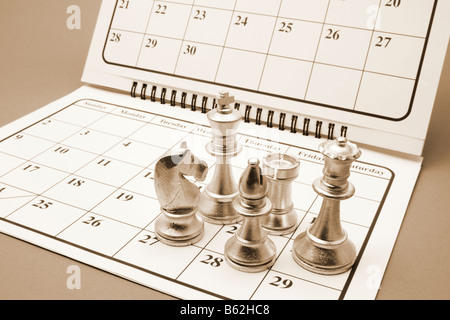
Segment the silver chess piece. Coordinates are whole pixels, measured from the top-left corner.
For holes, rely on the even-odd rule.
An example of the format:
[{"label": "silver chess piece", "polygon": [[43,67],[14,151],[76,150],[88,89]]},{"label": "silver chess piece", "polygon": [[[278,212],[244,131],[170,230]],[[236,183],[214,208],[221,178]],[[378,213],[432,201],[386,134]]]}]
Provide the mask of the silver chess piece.
[{"label": "silver chess piece", "polygon": [[202,238],[204,229],[204,223],[197,215],[198,205],[200,198],[200,192],[198,186],[186,179],[185,176],[194,177],[197,181],[201,181],[205,180],[209,168],[206,163],[195,156],[191,152],[187,147],[185,142],[183,142],[180,149],[168,155],[162,157],[156,164],[154,177],[156,194],[160,203],[162,212],[155,223],[155,231],[159,240],[164,243],[173,246],[186,246],[197,242]]},{"label": "silver chess piece", "polygon": [[349,142],[344,137],[340,137],[335,140],[322,143],[319,148],[320,152],[324,155],[324,162],[323,177],[315,180],[312,187],[323,199],[322,207],[314,223],[308,226],[306,230],[294,239],[292,254],[295,261],[301,266],[310,271],[321,274],[330,275],[342,273],[350,269],[354,264],[356,257],[356,250],[354,245],[349,239],[345,230],[341,227],[340,216],[340,202],[353,196],[355,190],[353,185],[347,181],[350,175],[350,169],[353,161],[360,157],[361,152],[357,146]]},{"label": "silver chess piece", "polygon": [[212,141],[207,144],[206,148],[209,153],[216,158],[214,175],[211,181],[204,189],[199,206],[199,213],[205,221],[215,224],[231,224],[243,219],[236,212],[232,204],[234,200],[239,194],[238,188],[233,175],[230,160],[234,157],[241,151],[241,147],[238,143],[236,137],[237,129],[242,119],[241,113],[230,105],[235,100],[226,93],[221,93],[218,103],[218,107],[208,112],[207,116],[212,129]]},{"label": "silver chess piece", "polygon": [[272,206],[270,200],[266,198],[267,190],[267,185],[266,180],[262,174],[258,159],[253,158],[248,161],[249,165],[242,175],[239,183],[240,197],[233,202],[236,210],[244,219],[241,226],[231,238],[225,243],[225,258],[229,265],[238,270],[246,272],[258,272],[263,271],[272,266],[275,260],[276,252],[276,248],[272,240],[269,239],[267,234],[261,226],[261,219],[270,213]]},{"label": "silver chess piece", "polygon": [[263,173],[267,179],[268,185],[268,192],[267,196],[272,203],[273,207],[271,213],[262,220],[263,227],[269,234],[276,235],[283,235],[291,233],[297,226],[300,218],[294,208],[292,197],[292,182],[298,177],[300,162],[296,157],[287,154],[271,153],[263,158],[262,163],[262,167]]}]

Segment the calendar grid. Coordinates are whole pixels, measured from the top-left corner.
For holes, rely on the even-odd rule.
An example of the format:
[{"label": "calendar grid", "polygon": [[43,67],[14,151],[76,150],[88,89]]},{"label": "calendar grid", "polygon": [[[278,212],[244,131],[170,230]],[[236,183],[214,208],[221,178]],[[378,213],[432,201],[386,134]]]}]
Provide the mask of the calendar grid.
[{"label": "calendar grid", "polygon": [[[63,124],[73,131],[69,137],[82,131],[87,130],[93,131],[98,130],[101,119],[108,121],[112,118],[119,117],[126,121],[130,120],[130,129],[127,134],[109,135],[113,137],[115,142],[105,146],[103,151],[96,152],[88,151],[90,155],[84,163],[79,165],[77,169],[69,171],[55,166],[54,170],[63,172],[64,179],[59,179],[57,183],[42,192],[36,192],[8,182],[8,175],[20,169],[23,164],[37,158],[42,151],[31,157],[19,160],[22,164],[0,176],[0,184],[7,188],[22,189],[33,196],[23,203],[18,203],[17,207],[6,215],[0,209],[0,218],[4,221],[17,225],[90,252],[170,281],[223,299],[233,299],[237,297],[225,291],[221,292],[196,282],[201,281],[193,276],[193,272],[199,268],[214,268],[206,264],[205,257],[216,257],[218,265],[222,266],[224,262],[222,249],[220,244],[222,240],[236,230],[234,226],[217,226],[207,225],[208,230],[203,243],[195,244],[188,251],[196,254],[190,256],[181,254],[181,269],[172,275],[166,272],[160,272],[156,269],[147,267],[138,260],[130,260],[130,254],[134,252],[137,242],[149,247],[151,252],[160,252],[162,244],[157,240],[153,228],[154,222],[160,214],[159,210],[144,224],[139,225],[130,220],[119,218],[102,209],[102,205],[115,198],[121,191],[153,201],[158,201],[146,191],[140,192],[134,187],[129,188],[128,183],[144,175],[148,176],[151,172],[156,159],[146,166],[140,166],[136,172],[127,174],[127,178],[118,184],[95,179],[80,171],[91,163],[96,163],[101,158],[122,161],[121,157],[115,158],[108,156],[108,151],[125,142],[138,142],[133,139],[135,133],[148,126],[162,127],[174,121],[185,123],[181,120],[157,117],[149,112],[143,112],[150,116],[143,120],[137,117],[129,118],[124,114],[134,114],[136,110],[119,106],[115,106],[110,110],[95,111],[97,119],[84,126],[79,126],[77,122],[72,122],[72,117],[55,114],[29,127],[17,133],[26,136],[33,134],[38,138],[52,145],[49,150],[62,146],[75,150],[81,147],[70,143],[64,144],[66,138],[55,141],[46,137],[47,133],[34,132],[33,128],[49,118],[56,129]],[[32,204],[40,197],[79,212],[77,217],[68,222],[54,234],[44,229],[17,220],[18,216],[30,210]],[[272,280],[284,277],[301,285],[312,285],[336,292],[341,293],[340,298],[345,296],[346,289],[342,290],[342,284],[328,284],[319,279],[314,279],[288,271],[283,264],[276,264],[268,271],[259,275],[251,285],[251,292],[243,293],[246,298],[260,299],[268,289],[276,287]],[[72,176],[94,181],[111,189],[102,198],[89,208],[60,198],[56,195],[47,194],[47,191],[57,187],[60,182],[64,182]],[[89,217],[100,220],[121,229],[128,230],[121,241],[117,242],[117,246],[109,250],[98,248],[94,245],[88,245],[73,236],[73,232]],[[319,197],[315,194],[308,202],[308,206],[297,209],[300,215],[299,226],[308,222],[311,217],[316,215],[314,207]],[[278,237],[276,243],[280,246],[276,261],[284,261],[295,233]],[[191,126],[185,126],[184,131],[178,135],[177,139],[182,140],[190,137],[196,141],[201,137],[206,138],[205,132],[195,131],[196,125]],[[381,209],[382,203],[375,195],[367,196],[363,193],[355,195],[355,199],[360,199],[366,203],[372,202]],[[361,237],[374,226],[350,220],[346,223],[345,219],[342,221],[361,231]],[[385,180],[388,184],[383,192],[387,194],[391,181],[388,177],[376,177],[361,171],[359,175],[368,179]],[[77,103],[61,110],[77,110],[82,113],[93,111],[82,103]],[[244,148],[250,152],[266,152],[260,144],[245,143]],[[307,159],[303,160],[303,166],[321,166],[317,159]],[[15,134],[0,142],[0,157],[4,151],[2,147],[3,142],[13,139]],[[293,183],[307,187],[311,184],[305,180],[300,180]],[[163,153],[177,145],[178,142],[167,146]],[[50,165],[43,160],[37,164],[43,166]],[[10,156],[17,158],[16,152],[12,151]],[[199,187],[204,187],[204,183],[200,182]],[[209,277],[208,273],[199,272]],[[124,109],[131,112],[123,113]],[[76,131],[72,126],[78,126]],[[351,281],[349,277],[345,282]],[[235,163],[238,167],[242,165]],[[364,236],[365,241],[369,240]]]},{"label": "calendar grid", "polygon": [[[252,7],[241,1],[224,6],[182,2],[153,1],[150,8],[136,14],[151,14],[139,28],[125,22],[127,11],[116,5],[103,51],[103,59],[108,64],[137,69],[246,91],[288,100],[308,103],[316,107],[325,107],[398,122],[409,116],[412,108],[429,32],[432,26],[437,0],[427,0],[423,3],[412,0],[412,4],[394,4],[381,0],[376,4],[368,1],[366,22],[348,23],[342,17],[336,18],[347,4],[330,0],[321,2],[324,11],[317,16],[288,11],[289,6],[302,6],[291,1],[282,1],[272,5],[272,11]],[[408,21],[412,21],[419,5],[430,17],[430,21],[421,20],[420,28],[414,26]],[[400,25],[405,16],[412,16],[407,22],[411,29],[394,25],[397,20]],[[167,9],[163,14],[155,14],[156,4]],[[238,34],[248,37],[248,41],[239,40]],[[384,94],[378,96],[376,87],[381,88]],[[237,17],[245,18],[245,28]],[[139,38],[139,44],[131,43],[135,37]],[[290,43],[302,44],[295,49]],[[201,31],[199,24],[210,30]],[[394,19],[392,15],[398,13],[400,19]],[[150,46],[146,46],[148,39],[153,41]],[[354,5],[361,8],[359,2],[355,1]],[[188,48],[194,51],[185,53]],[[340,32],[335,35],[328,32]],[[276,28],[271,28],[273,22]],[[274,6],[278,6],[276,13]]]}]

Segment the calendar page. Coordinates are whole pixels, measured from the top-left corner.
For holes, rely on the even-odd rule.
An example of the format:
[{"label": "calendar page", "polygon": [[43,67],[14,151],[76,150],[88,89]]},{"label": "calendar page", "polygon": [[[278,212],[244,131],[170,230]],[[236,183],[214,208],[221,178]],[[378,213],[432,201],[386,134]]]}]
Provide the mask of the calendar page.
[{"label": "calendar page", "polygon": [[[131,86],[130,79],[139,80],[151,86],[156,85],[216,96],[219,90],[226,88],[245,104],[254,105],[253,117],[258,106],[268,110],[279,110],[301,116],[300,125],[305,118],[353,126],[349,132],[350,138],[367,143],[420,154],[429,120],[450,29],[448,14],[450,8],[448,2],[436,0],[229,0],[214,1],[193,0],[159,1],[137,0],[105,1],[87,67],[85,80],[129,90]],[[100,75],[105,72],[124,78],[120,80],[114,78],[104,79]],[[382,131],[397,135],[396,139],[380,138]],[[261,117],[268,118],[265,112]]]},{"label": "calendar page", "polygon": [[193,153],[208,164],[209,174],[204,182],[196,182],[201,190],[210,181],[216,160],[206,152],[205,146],[211,139],[211,130],[204,114],[132,98],[126,95],[87,86],[19,120],[0,129],[0,231],[26,241],[179,298],[188,299],[364,299],[375,298],[420,168],[420,159],[404,159],[363,148],[363,155],[352,167],[350,180],[356,187],[355,197],[342,202],[342,224],[358,251],[357,262],[349,272],[333,276],[323,276],[307,271],[296,264],[291,255],[293,239],[313,221],[319,212],[322,199],[313,190],[311,182],[322,175],[324,157],[316,150],[321,140],[245,123],[240,126],[238,138],[243,150],[233,161],[234,174],[237,180],[245,169],[248,157],[262,157],[270,152],[288,153],[300,158],[300,172],[293,184],[293,201],[300,220],[298,228],[289,235],[271,236],[277,248],[276,262],[269,270],[257,273],[240,272],[228,266],[224,258],[224,245],[240,225],[213,225],[205,222],[205,234],[199,243],[185,247],[172,247],[157,241],[153,224],[161,212],[154,186],[153,176],[156,160],[185,141]]}]

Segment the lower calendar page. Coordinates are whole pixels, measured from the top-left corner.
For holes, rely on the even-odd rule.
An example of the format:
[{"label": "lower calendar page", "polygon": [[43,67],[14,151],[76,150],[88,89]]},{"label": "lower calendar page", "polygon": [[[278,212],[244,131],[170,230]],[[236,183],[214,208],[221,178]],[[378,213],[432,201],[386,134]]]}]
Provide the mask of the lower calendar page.
[{"label": "lower calendar page", "polygon": [[300,267],[292,258],[292,242],[317,216],[322,200],[313,190],[312,181],[322,176],[323,156],[317,151],[318,139],[244,123],[237,137],[243,151],[233,159],[234,176],[237,182],[251,156],[261,158],[269,152],[287,153],[300,158],[299,176],[292,184],[294,205],[299,217],[299,225],[292,234],[270,237],[276,245],[277,253],[275,264],[265,272],[249,273],[234,270],[224,260],[224,245],[240,225],[216,225],[205,222],[204,237],[196,244],[185,247],[172,247],[158,241],[154,231],[154,221],[161,214],[153,179],[155,162],[162,156],[185,141],[193,153],[208,164],[209,174],[204,182],[195,182],[202,190],[211,179],[216,160],[204,148],[211,139],[211,131],[204,114],[132,98],[126,95],[92,88],[88,86],[0,129],[0,231],[74,259],[182,299],[375,299],[420,167],[420,159],[408,160],[362,148],[364,156],[353,164],[350,179],[356,190],[355,196],[341,203],[342,225],[357,248],[358,255],[355,266],[344,274],[327,276],[315,274]]}]

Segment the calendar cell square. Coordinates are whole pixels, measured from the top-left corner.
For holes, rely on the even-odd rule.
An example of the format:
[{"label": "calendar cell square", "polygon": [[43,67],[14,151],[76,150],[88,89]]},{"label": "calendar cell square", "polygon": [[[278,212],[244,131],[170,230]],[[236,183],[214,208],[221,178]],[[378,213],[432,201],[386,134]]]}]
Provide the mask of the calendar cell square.
[{"label": "calendar cell square", "polygon": [[77,175],[88,178],[110,185],[118,187],[122,186],[122,185],[142,171],[142,168],[137,166],[113,159],[101,156],[93,161],[76,172]]},{"label": "calendar cell square", "polygon": [[370,177],[362,173],[352,172],[348,180],[355,186],[355,196],[367,199],[374,201],[381,201],[385,193],[391,178],[382,178]]},{"label": "calendar cell square", "polygon": [[177,66],[175,73],[179,75],[210,81],[214,81],[222,51],[222,47],[208,45],[185,41],[182,46],[182,50],[180,54]]},{"label": "calendar cell square", "polygon": [[64,240],[108,256],[112,256],[138,234],[140,230],[139,229],[96,214],[88,213],[71,225],[57,236],[59,238]]},{"label": "calendar cell square", "polygon": [[267,15],[277,16],[280,6],[281,0],[237,0],[235,9],[236,11],[249,12]]},{"label": "calendar cell square", "polygon": [[71,107],[63,110],[53,115],[51,118],[60,121],[72,124],[81,127],[85,127],[101,118],[101,117],[105,116],[105,113],[101,111],[93,110],[87,108],[81,107]]},{"label": "calendar cell square", "polygon": [[2,141],[0,144],[0,151],[10,155],[25,159],[31,159],[40,153],[50,148],[55,144],[53,142],[29,135],[23,133],[19,133]]},{"label": "calendar cell square", "polygon": [[107,62],[111,63],[136,66],[137,61],[140,50],[143,40],[143,34],[114,29],[110,29],[107,41],[103,55],[103,57]]},{"label": "calendar cell square", "polygon": [[251,299],[258,300],[305,300],[336,300],[339,298],[341,291],[334,289],[324,286],[319,286],[313,283],[274,271],[269,271],[268,275],[266,276],[254,295]]},{"label": "calendar cell square", "polygon": [[[348,109],[353,109],[358,89],[362,74],[362,71],[319,64],[315,64],[310,81],[306,97],[307,101],[308,100],[333,106],[337,106]],[[322,94],[325,90],[328,94]]]},{"label": "calendar cell square", "polygon": [[302,211],[308,211],[316,199],[318,194],[313,190],[312,186],[294,181],[292,184],[292,199],[294,204],[294,208],[299,209]]},{"label": "calendar cell square", "polygon": [[216,82],[256,90],[258,87],[260,79],[263,69],[266,55],[252,52],[225,48],[222,57],[216,80]]},{"label": "calendar cell square", "polygon": [[192,7],[193,6],[181,3],[170,3],[166,1],[155,1],[149,24],[146,32],[147,34],[163,36],[182,40],[188,23]]},{"label": "calendar cell square", "polygon": [[23,190],[18,189],[6,184],[0,183],[0,217],[4,218],[32,200],[36,197],[36,195]]},{"label": "calendar cell square", "polygon": [[[414,80],[394,77],[366,72],[364,73],[355,107],[355,110],[383,116],[395,119],[401,118],[407,114],[409,107],[414,87]],[[377,88],[377,90],[373,90],[373,88]]]},{"label": "calendar cell square", "polygon": [[174,247],[163,244],[156,239],[156,235],[152,232],[144,230],[117,253],[114,257],[148,270],[152,270],[158,274],[175,279],[182,273],[184,269],[195,257],[202,250],[196,246],[178,247]]},{"label": "calendar cell square", "polygon": [[330,1],[326,17],[326,23],[331,24],[350,27],[360,28],[372,30],[374,27],[374,23],[376,19],[380,2],[379,0],[346,0],[344,1]]},{"label": "calendar cell square", "polygon": [[104,201],[97,206],[93,211],[103,216],[105,216],[121,222],[129,224],[139,228],[143,229],[160,214],[160,206],[157,200],[140,195],[131,193],[125,190],[118,190]]},{"label": "calendar cell square", "polygon": [[85,211],[61,203],[54,200],[43,197],[37,197],[27,204],[9,216],[8,215],[8,220],[10,220],[20,224],[40,231],[50,235],[54,236],[60,232],[69,225],[86,213]]},{"label": "calendar cell square", "polygon": [[13,156],[8,155],[4,153],[0,152],[0,165],[1,163],[0,170],[0,177],[5,174],[24,163],[24,160]]},{"label": "calendar cell square", "polygon": [[41,194],[62,180],[67,177],[67,173],[60,171],[32,162],[27,162],[6,174],[1,178],[1,182],[5,183],[36,194]]},{"label": "calendar cell square", "polygon": [[317,23],[281,18],[278,18],[277,24],[269,51],[270,54],[279,56],[311,61],[314,61],[314,59],[322,30],[322,25]]},{"label": "calendar cell square", "polygon": [[425,37],[427,34],[435,1],[433,0],[414,0],[404,1],[382,0],[376,26],[376,31],[381,31],[421,37]]},{"label": "calendar cell square", "polygon": [[141,52],[138,60],[137,67],[145,69],[158,71],[168,73],[174,73],[175,68],[182,42],[181,40],[161,37],[150,35],[145,35],[144,41],[142,44]]},{"label": "calendar cell square", "polygon": [[105,133],[87,128],[80,130],[70,137],[61,143],[67,146],[77,148],[89,152],[99,154],[106,152],[106,151],[123,140],[123,138]]},{"label": "calendar cell square", "polygon": [[[177,145],[186,137],[187,133],[185,132],[165,127],[152,124],[148,124],[133,134],[129,136],[129,139],[138,141],[159,147],[167,150]],[[155,137],[164,137],[164,139],[155,139]]]},{"label": "calendar cell square", "polygon": [[424,47],[424,39],[413,37],[374,32],[374,34],[366,64],[365,70],[368,71],[413,79],[417,78],[418,68]]},{"label": "calendar cell square", "polygon": [[279,17],[297,19],[322,23],[324,22],[328,6],[329,0],[283,0],[282,3],[279,14]]},{"label": "calendar cell square", "polygon": [[126,137],[136,131],[144,125],[145,125],[145,122],[136,120],[128,119],[120,116],[109,114],[99,120],[91,124],[89,128],[106,133],[122,137]]},{"label": "calendar cell square", "polygon": [[302,99],[305,95],[312,67],[312,62],[307,62],[303,61],[272,56],[268,56],[260,85],[259,90],[285,96],[294,97],[292,98]]},{"label": "calendar cell square", "polygon": [[231,23],[225,45],[227,48],[231,48],[245,50],[262,53],[268,53],[270,43],[276,22],[276,17],[258,15],[242,12],[235,12]]},{"label": "calendar cell square", "polygon": [[178,279],[181,281],[226,297],[232,299],[249,299],[253,292],[257,286],[265,276],[265,272],[253,273],[242,272],[234,269],[227,264],[223,255],[209,250],[203,250],[182,274]]},{"label": "calendar cell square", "polygon": [[117,189],[115,188],[80,176],[70,175],[57,184],[43,194],[46,198],[56,199],[66,204],[85,210],[90,210],[100,203]]},{"label": "calendar cell square", "polygon": [[155,190],[153,176],[154,172],[154,168],[149,169],[145,170],[135,177],[126,183],[122,188],[130,191],[136,193],[147,196],[152,198],[157,199],[157,196]]},{"label": "calendar cell square", "polygon": [[24,130],[24,134],[25,133],[38,137],[52,141],[58,142],[69,137],[81,129],[79,128],[81,127],[67,123],[52,119],[46,119],[36,125],[30,127]]},{"label": "calendar cell square", "polygon": [[[143,33],[145,32],[154,1],[142,0],[124,0],[122,1],[117,1],[112,26],[115,29],[131,31]],[[147,13],[149,14],[142,14]]]},{"label": "calendar cell square", "polygon": [[190,41],[203,43],[220,46],[223,46],[225,42],[229,26],[232,16],[232,12],[227,10],[209,8],[209,6],[206,7],[194,6],[191,15],[184,39]]},{"label": "calendar cell square", "polygon": [[194,4],[197,6],[201,6],[214,8],[230,10],[233,10],[235,6],[236,0],[194,0]]},{"label": "calendar cell square", "polygon": [[146,144],[135,141],[128,140],[124,140],[123,142],[118,144],[109,150],[104,154],[105,156],[139,166],[146,167],[150,165],[154,162],[166,152],[166,149],[164,149]]},{"label": "calendar cell square", "polygon": [[87,152],[63,145],[55,145],[55,146],[42,153],[33,159],[36,163],[40,164],[59,170],[71,173],[77,170],[85,165],[94,159],[95,159],[96,155],[92,153]]},{"label": "calendar cell square", "polygon": [[366,59],[369,48],[372,35],[372,31],[325,25],[317,53],[316,62],[357,69],[362,70]]}]

